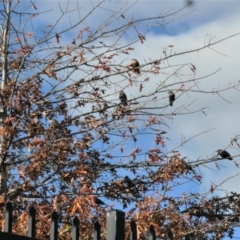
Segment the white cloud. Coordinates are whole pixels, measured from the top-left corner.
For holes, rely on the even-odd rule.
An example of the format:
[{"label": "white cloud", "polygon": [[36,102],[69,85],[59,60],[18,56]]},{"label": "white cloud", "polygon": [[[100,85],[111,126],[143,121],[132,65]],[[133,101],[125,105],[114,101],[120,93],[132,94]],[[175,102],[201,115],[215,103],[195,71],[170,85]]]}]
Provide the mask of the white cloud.
[{"label": "white cloud", "polygon": [[[188,138],[209,129],[216,128],[210,132],[194,139],[179,150],[191,160],[196,160],[200,158],[212,157],[217,149],[227,147],[231,139],[240,132],[239,126],[240,112],[239,101],[240,97],[240,93],[233,89],[222,93],[222,95],[230,104],[215,94],[209,94],[189,93],[179,97],[179,93],[176,94],[178,98],[175,102],[173,107],[168,109],[163,113],[170,113],[175,109],[193,102],[188,109],[192,111],[206,107],[205,111],[207,116],[201,113],[190,115],[177,116],[171,121],[167,121],[170,127],[169,134],[171,141],[168,145],[172,147],[177,146],[182,135]],[[129,55],[119,56],[119,63],[126,58],[123,65],[131,58],[137,58],[141,64],[150,59],[156,59],[163,55],[163,48],[166,48],[170,44],[174,45],[173,51],[179,52],[198,48],[203,46],[206,39],[213,37],[213,41],[221,39],[235,33],[239,32],[240,18],[239,12],[240,8],[239,1],[202,1],[198,0],[194,6],[185,10],[185,12],[190,12],[193,8],[197,8],[194,12],[173,22],[166,27],[168,34],[160,27],[154,27],[147,35],[147,41],[143,44],[139,43],[134,46],[135,50]],[[192,63],[197,67],[196,77],[202,77],[212,73],[221,68],[221,70],[214,75],[202,80],[200,86],[202,90],[211,91],[215,88],[222,88],[227,87],[240,79],[239,64],[239,36],[220,43],[212,47],[215,51],[208,49],[168,59],[168,63],[172,65],[177,65],[185,63]],[[183,1],[141,1],[126,13],[126,18],[134,17],[135,18],[149,16],[149,14],[155,14],[172,9],[177,9],[183,5]],[[218,170],[214,173],[210,170],[206,168],[201,168],[204,177],[202,186],[208,186],[211,181],[218,183],[224,178],[232,175],[238,171],[233,162],[225,161],[227,166],[227,169]],[[96,14],[89,17],[83,26],[95,26],[109,16],[111,12],[103,9],[99,9]],[[143,88],[143,94],[154,89],[160,81],[164,81],[168,75],[161,74],[157,76],[151,75],[151,79],[148,85]],[[110,9],[116,9],[126,2],[106,1],[104,5]],[[126,89],[126,92],[130,99],[139,95],[138,86]],[[121,42],[126,43],[128,39],[137,36],[135,30],[127,33]],[[158,96],[161,100],[159,104],[167,104],[167,91]],[[238,189],[229,180],[226,184],[229,191]],[[231,149],[228,151],[233,155],[239,154],[239,149]],[[183,74],[190,73],[189,68],[185,67],[181,72]],[[167,82],[179,81],[180,78],[171,77]],[[53,0],[48,7],[53,8],[58,4]],[[88,9],[90,5],[89,6],[85,0],[83,12]],[[119,19],[113,24],[121,24],[125,19]],[[165,73],[172,73],[172,69],[160,70]],[[189,79],[191,76],[181,76],[181,79]],[[141,31],[141,26],[136,27]],[[167,61],[163,64],[167,67]],[[239,181],[239,177],[233,181]],[[47,23],[49,19],[43,20]],[[129,1],[129,5],[134,2]],[[58,13],[53,12],[53,16]],[[83,27],[79,25],[79,30]]]}]

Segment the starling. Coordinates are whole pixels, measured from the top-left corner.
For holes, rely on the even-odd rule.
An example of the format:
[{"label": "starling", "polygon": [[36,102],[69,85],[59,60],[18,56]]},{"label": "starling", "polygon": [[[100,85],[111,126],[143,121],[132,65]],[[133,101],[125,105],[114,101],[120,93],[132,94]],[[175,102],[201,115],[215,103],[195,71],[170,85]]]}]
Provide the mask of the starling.
[{"label": "starling", "polygon": [[133,183],[132,182],[130,178],[126,175],[123,180],[125,182],[129,184]]},{"label": "starling", "polygon": [[169,97],[169,102],[170,106],[173,106],[173,102],[175,101],[175,95],[172,91],[168,91]]},{"label": "starling", "polygon": [[136,185],[132,182],[132,181],[128,176],[125,176],[123,180],[123,183],[124,181],[127,185],[127,187],[130,187],[128,188],[133,187]]},{"label": "starling", "polygon": [[122,104],[126,106],[127,104],[127,97],[125,93],[123,93],[125,92],[121,90],[119,93],[119,98]]},{"label": "starling", "polygon": [[49,122],[49,127],[51,128],[55,128],[62,129],[61,123],[60,125],[57,121],[58,120],[56,120],[51,117],[50,117],[48,118],[47,118]]},{"label": "starling", "polygon": [[140,74],[139,63],[136,59],[132,59],[132,61],[126,66],[129,67],[131,69],[132,69],[133,72],[139,74]]},{"label": "starling", "polygon": [[215,151],[218,152],[218,156],[219,155],[223,158],[227,159],[232,160],[232,157],[231,156],[227,151],[219,149],[220,150]]}]

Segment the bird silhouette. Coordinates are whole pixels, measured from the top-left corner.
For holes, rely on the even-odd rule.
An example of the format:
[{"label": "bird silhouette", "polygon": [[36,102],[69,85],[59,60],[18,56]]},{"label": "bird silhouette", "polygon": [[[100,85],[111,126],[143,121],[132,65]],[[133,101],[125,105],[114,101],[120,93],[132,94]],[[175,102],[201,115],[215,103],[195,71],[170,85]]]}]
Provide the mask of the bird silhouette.
[{"label": "bird silhouette", "polygon": [[123,93],[125,92],[121,90],[119,93],[119,98],[122,104],[126,106],[127,104],[127,97],[125,93]]},{"label": "bird silhouette", "polygon": [[126,66],[129,68],[135,73],[140,74],[139,63],[136,59],[132,59],[132,61]]},{"label": "bird silhouette", "polygon": [[231,156],[227,151],[219,149],[220,150],[215,151],[218,152],[218,156],[219,155],[223,158],[227,159],[232,160],[232,157]]},{"label": "bird silhouette", "polygon": [[57,128],[62,130],[62,128],[61,124],[58,123],[57,120],[56,120],[51,117],[46,118],[48,119],[49,123],[49,127],[52,128]]},{"label": "bird silhouette", "polygon": [[168,91],[169,97],[169,102],[170,106],[173,106],[173,102],[175,101],[175,95],[172,91]]}]

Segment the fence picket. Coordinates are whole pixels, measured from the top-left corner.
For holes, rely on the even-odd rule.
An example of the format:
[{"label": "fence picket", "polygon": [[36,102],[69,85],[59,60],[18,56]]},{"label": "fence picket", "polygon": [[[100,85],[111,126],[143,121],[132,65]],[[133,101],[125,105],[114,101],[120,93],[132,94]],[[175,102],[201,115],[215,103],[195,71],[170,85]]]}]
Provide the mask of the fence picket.
[{"label": "fence picket", "polygon": [[79,240],[79,226],[80,222],[77,216],[73,219],[72,234],[72,240]]},{"label": "fence picket", "polygon": [[131,228],[130,236],[130,240],[137,240],[137,228],[136,224],[134,220],[133,219],[130,223],[130,230]]},{"label": "fence picket", "polygon": [[8,233],[12,233],[12,220],[13,222],[12,212],[13,208],[11,202],[7,202],[5,210],[5,222],[4,231]]},{"label": "fence picket", "polygon": [[50,240],[57,240],[58,236],[58,217],[57,212],[54,211],[51,215],[51,223],[50,236]]},{"label": "fence picket", "polygon": [[124,240],[125,234],[125,212],[118,210],[114,210],[107,213],[107,240]]},{"label": "fence picket", "polygon": [[190,240],[190,238],[189,234],[186,234],[185,236],[185,240]]},{"label": "fence picket", "polygon": [[167,235],[167,240],[173,240],[174,239],[173,236],[172,231],[169,229],[168,228]]},{"label": "fence picket", "polygon": [[149,238],[147,239],[152,240],[156,240],[156,236],[154,227],[151,225],[149,228]]},{"label": "fence picket", "polygon": [[28,236],[34,239],[35,238],[36,222],[35,215],[36,217],[36,211],[34,207],[33,206],[29,208],[28,217]]},{"label": "fence picket", "polygon": [[[36,233],[36,211],[34,207],[30,207],[28,213],[28,236],[23,236],[12,234],[13,209],[11,202],[6,203],[5,218],[4,232],[0,232],[0,239],[23,240],[34,240]],[[107,240],[124,240],[125,234],[125,212],[118,210],[114,210],[107,213]],[[58,214],[54,211],[51,215],[50,240],[58,240]],[[79,240],[80,221],[79,221],[78,217],[74,217],[72,224],[72,240]],[[93,225],[93,240],[101,240],[101,226],[97,220]],[[133,219],[130,223],[130,240],[137,240],[137,227],[136,223]],[[156,235],[154,227],[150,224],[148,236],[148,240],[156,240]],[[174,240],[173,234],[170,228],[166,234],[166,240]],[[190,234],[185,234],[185,240],[190,240]]]},{"label": "fence picket", "polygon": [[101,239],[100,235],[101,231],[101,227],[98,221],[97,220],[94,224],[93,233],[93,240],[100,240]]}]

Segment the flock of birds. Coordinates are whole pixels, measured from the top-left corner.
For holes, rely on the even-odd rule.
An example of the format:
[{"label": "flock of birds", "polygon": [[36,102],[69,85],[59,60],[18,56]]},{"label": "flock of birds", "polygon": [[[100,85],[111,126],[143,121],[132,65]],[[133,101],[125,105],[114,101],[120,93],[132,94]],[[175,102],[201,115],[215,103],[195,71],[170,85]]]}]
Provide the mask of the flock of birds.
[{"label": "flock of birds", "polygon": [[[135,73],[140,74],[139,63],[136,59],[132,59],[132,60],[127,66],[131,71]],[[54,129],[57,128],[62,130],[62,128],[61,124],[57,123],[59,122],[52,117],[54,116],[46,116],[46,117],[49,122],[49,127]],[[119,96],[120,102],[122,105],[126,106],[128,105],[127,100],[128,102],[127,97],[123,90],[122,90],[119,92]],[[220,149],[216,151],[223,159],[233,160],[230,154],[225,150],[222,150]],[[91,197],[90,195],[93,204],[96,205],[107,205],[107,204],[97,197],[93,195]],[[172,106],[173,106],[173,102],[175,101],[175,95],[172,91],[168,91],[169,97],[169,105]],[[126,175],[123,181],[131,185],[133,183],[132,182]]]},{"label": "flock of birds", "polygon": [[[131,71],[137,74],[140,74],[139,63],[137,60],[138,59],[132,59],[132,60],[127,66],[127,67],[132,70]],[[127,97],[123,90],[122,89],[119,93],[119,97],[120,101],[123,105],[127,106]],[[175,95],[172,91],[168,91],[169,97],[169,105],[172,106],[173,106],[173,102],[175,101]]]},{"label": "flock of birds", "polygon": [[[52,117],[54,116],[46,116],[48,121],[49,121],[49,127],[52,128],[56,129],[57,128],[62,130],[62,126],[61,125],[57,120]],[[139,63],[136,59],[132,59],[132,61],[126,66],[129,68],[135,73],[140,74]],[[122,89],[119,93],[119,95],[120,103],[125,106],[127,106],[128,105],[127,100],[128,102],[127,97],[123,90]],[[218,149],[216,152],[224,159],[233,160],[230,154],[225,150]],[[173,106],[173,102],[175,101],[175,95],[172,91],[168,91],[169,97],[169,105],[172,106]],[[95,198],[91,200],[93,200],[95,204],[105,204],[100,199],[92,197]]]},{"label": "flock of birds", "polygon": [[[132,59],[132,61],[126,66],[133,72],[137,74],[140,74],[139,61],[138,63],[137,59]],[[127,97],[124,91],[122,89],[119,93],[119,99],[122,105],[127,106]],[[220,149],[216,151],[221,157],[225,159],[232,160],[232,158],[230,154],[225,150],[222,150]],[[169,99],[169,105],[172,106],[173,106],[173,102],[175,101],[175,95],[172,91],[168,91]]]}]

